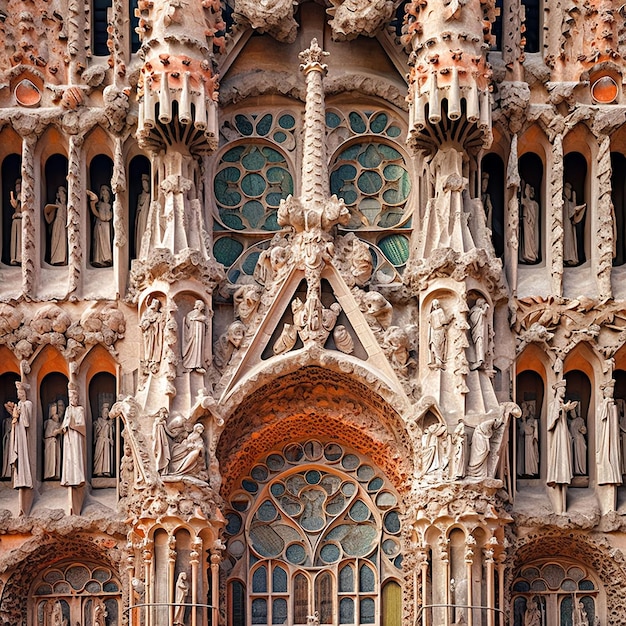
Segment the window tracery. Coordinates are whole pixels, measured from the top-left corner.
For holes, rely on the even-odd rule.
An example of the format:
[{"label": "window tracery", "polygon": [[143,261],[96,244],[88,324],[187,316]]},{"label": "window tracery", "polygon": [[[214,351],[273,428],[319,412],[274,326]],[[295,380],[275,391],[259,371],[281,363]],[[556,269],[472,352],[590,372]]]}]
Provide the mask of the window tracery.
[{"label": "window tracery", "polygon": [[[308,441],[304,444],[290,444],[279,452],[272,452],[245,477],[231,498],[226,527],[229,577],[230,617],[233,625],[303,623],[317,610],[321,624],[376,624],[381,612],[381,582],[384,578],[399,579],[401,566],[400,521],[397,496],[380,472],[366,460],[333,442]],[[399,611],[398,603],[389,603],[389,610]]]}]

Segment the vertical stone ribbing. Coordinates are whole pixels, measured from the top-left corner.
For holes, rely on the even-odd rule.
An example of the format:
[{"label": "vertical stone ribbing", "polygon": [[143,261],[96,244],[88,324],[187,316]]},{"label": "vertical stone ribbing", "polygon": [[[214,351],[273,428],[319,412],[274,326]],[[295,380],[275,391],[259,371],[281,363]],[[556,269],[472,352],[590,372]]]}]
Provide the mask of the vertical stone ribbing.
[{"label": "vertical stone ribbing", "polygon": [[119,198],[119,194],[127,191],[126,171],[124,166],[123,143],[121,137],[115,137],[115,143],[114,162],[113,173],[111,183],[112,190],[115,195],[113,207],[114,245],[118,248],[124,247],[127,242],[127,236],[122,203]]},{"label": "vertical stone ribbing", "polygon": [[551,217],[550,221],[552,225],[551,232],[550,248],[551,282],[552,294],[561,295],[562,291],[563,265],[563,176],[564,173],[562,137],[561,133],[556,133],[553,140],[552,151],[552,166],[550,174],[551,206]]},{"label": "vertical stone ribbing", "polygon": [[35,259],[37,252],[35,236],[35,187],[34,154],[37,138],[33,135],[25,135],[22,140],[22,154],[21,167],[22,189],[22,289],[24,294],[34,294],[36,273],[35,264]]},{"label": "vertical stone ribbing", "polygon": [[68,246],[68,293],[73,293],[79,290],[82,260],[81,231],[80,216],[81,212],[82,184],[81,176],[82,154],[82,148],[84,137],[72,134],[69,141],[69,158],[67,182],[68,186],[67,224]]},{"label": "vertical stone ribbing", "polygon": [[612,296],[611,279],[612,262],[615,255],[616,245],[616,226],[614,210],[611,195],[611,177],[612,173],[610,147],[611,142],[608,134],[602,134],[599,138],[599,146],[597,160],[598,198],[597,209],[597,216],[598,224],[597,228],[599,241],[596,271],[598,279],[598,287],[601,299],[608,299]]},{"label": "vertical stone ribbing", "polygon": [[509,257],[510,261],[507,265],[507,277],[514,293],[517,291],[517,270],[519,243],[519,194],[521,182],[519,173],[518,152],[518,134],[512,136],[509,158],[507,165],[506,185],[509,198],[507,205],[505,238],[509,249]]}]

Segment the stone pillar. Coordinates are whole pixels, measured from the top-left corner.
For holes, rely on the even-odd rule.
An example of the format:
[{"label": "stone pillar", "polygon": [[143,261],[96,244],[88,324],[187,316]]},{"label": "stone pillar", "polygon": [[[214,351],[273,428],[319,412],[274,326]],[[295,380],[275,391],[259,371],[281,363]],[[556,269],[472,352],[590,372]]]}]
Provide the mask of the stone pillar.
[{"label": "stone pillar", "polygon": [[83,161],[82,148],[85,137],[77,135],[70,135],[69,142],[68,176],[67,175],[68,191],[67,218],[68,252],[68,293],[80,297],[81,275],[83,268],[83,246],[90,236],[89,232],[83,234],[81,227],[81,214],[84,208],[85,201],[84,197],[82,176],[83,168]]},{"label": "stone pillar", "polygon": [[36,234],[38,230],[36,226],[36,211],[41,209],[35,206],[35,200],[38,196],[35,192],[35,158],[34,153],[37,141],[37,135],[29,134],[22,137],[22,157],[21,166],[22,190],[22,292],[26,294],[33,294],[35,290],[35,285],[41,262],[37,257],[40,247],[37,243]]},{"label": "stone pillar", "polygon": [[562,136],[558,131],[552,138],[552,162],[550,170],[550,185],[551,201],[549,205],[550,215],[548,222],[552,226],[549,228],[550,236],[551,290],[553,295],[562,296],[563,264],[563,177],[564,173]]}]

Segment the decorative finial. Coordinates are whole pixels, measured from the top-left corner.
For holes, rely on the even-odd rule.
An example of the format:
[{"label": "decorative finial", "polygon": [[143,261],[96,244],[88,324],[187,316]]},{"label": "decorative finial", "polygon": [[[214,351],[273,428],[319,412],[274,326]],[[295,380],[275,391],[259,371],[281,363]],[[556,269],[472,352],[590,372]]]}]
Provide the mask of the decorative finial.
[{"label": "decorative finial", "polygon": [[306,73],[310,71],[318,71],[326,73],[328,68],[326,64],[322,62],[325,57],[329,56],[329,52],[322,50],[318,44],[317,38],[313,38],[309,48],[299,53],[299,58],[302,62],[300,70]]}]

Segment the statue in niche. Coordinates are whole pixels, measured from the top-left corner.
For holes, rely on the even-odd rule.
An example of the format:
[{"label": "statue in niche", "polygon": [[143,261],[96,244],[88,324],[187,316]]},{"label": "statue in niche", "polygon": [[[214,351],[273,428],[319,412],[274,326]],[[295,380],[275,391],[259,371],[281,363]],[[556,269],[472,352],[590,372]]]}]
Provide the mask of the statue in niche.
[{"label": "statue in niche", "polygon": [[58,599],[53,602],[52,610],[50,616],[50,622],[51,626],[68,626],[68,621],[63,615],[63,608],[61,603]]},{"label": "statue in niche", "polygon": [[159,369],[161,359],[164,318],[161,308],[161,303],[157,298],[153,298],[145,310],[141,317],[139,325],[142,332],[143,344],[143,360],[147,367],[148,371],[156,374]]},{"label": "statue in niche", "polygon": [[245,284],[238,288],[233,295],[233,300],[235,308],[236,314],[246,327],[250,325],[258,309],[260,303],[262,291],[261,287],[256,284]]},{"label": "statue in niche", "polygon": [[204,356],[204,344],[208,319],[205,310],[205,303],[201,300],[196,300],[193,309],[185,316],[183,329],[182,346],[182,364],[185,369],[191,371],[196,371],[202,374],[206,373],[206,366]]},{"label": "statue in niche", "polygon": [[489,228],[492,228],[493,207],[490,195],[488,191],[489,180],[490,176],[488,172],[483,172],[481,179],[481,199],[485,212],[486,219],[486,223]]},{"label": "statue in niche", "polygon": [[93,425],[94,445],[93,470],[94,476],[107,476],[109,477],[113,475],[113,466],[112,461],[114,445],[114,440],[113,423],[109,415],[110,410],[109,403],[103,403],[100,415],[95,421]]},{"label": "statue in niche", "polygon": [[11,478],[11,465],[9,461],[10,456],[12,423],[12,412],[5,406],[6,416],[3,421],[3,428],[2,447],[3,455],[2,478]]},{"label": "statue in niche", "polygon": [[71,384],[68,390],[69,402],[61,427],[63,432],[63,455],[61,481],[61,486],[81,486],[85,481],[85,470],[84,463],[86,428],[84,408],[78,405],[78,392]]},{"label": "statue in niche", "polygon": [[586,438],[587,430],[585,420],[580,414],[580,402],[573,400],[573,406],[567,413],[573,416],[569,424],[569,429],[572,443],[573,453],[573,473],[576,475],[587,475],[587,445]]},{"label": "statue in niche", "polygon": [[175,596],[175,608],[173,620],[173,626],[184,626],[184,620],[186,608],[185,604],[189,594],[189,585],[187,581],[187,575],[185,572],[181,572],[178,576],[176,583]]},{"label": "statue in niche", "polygon": [[90,209],[95,218],[95,222],[93,228],[92,253],[92,265],[96,267],[110,267],[113,262],[111,240],[112,231],[111,229],[113,216],[112,197],[111,189],[106,185],[101,185],[99,198],[93,191],[87,190],[89,198]]},{"label": "statue in niche", "polygon": [[43,475],[44,479],[50,479],[57,480],[60,478],[61,466],[61,448],[60,435],[62,434],[61,421],[61,415],[58,410],[59,406],[56,400],[49,405],[48,412],[48,418],[44,422],[44,471]]},{"label": "statue in niche", "polygon": [[228,326],[226,331],[218,340],[215,345],[213,359],[215,367],[220,371],[226,368],[230,361],[233,354],[240,347],[246,332],[244,324],[240,320],[236,320]]},{"label": "statue in niche", "polygon": [[14,191],[10,191],[10,203],[14,210],[12,217],[10,239],[10,261],[11,265],[20,265],[22,258],[22,224],[21,201],[21,185],[22,181],[19,177],[15,183],[15,187]]},{"label": "statue in niche", "polygon": [[434,299],[432,302],[431,310],[428,316],[429,327],[428,332],[429,358],[429,367],[432,369],[445,369],[447,336],[447,327],[451,320],[450,320],[441,306],[438,299]]},{"label": "statue in niche", "polygon": [[574,616],[574,621],[573,623],[577,626],[589,626],[588,617],[584,605],[582,601],[579,601],[577,604]]},{"label": "statue in niche", "polygon": [[535,415],[535,403],[531,401],[522,402],[521,408],[522,410],[520,428],[523,438],[523,451],[524,455],[523,474],[529,476],[534,476],[539,474],[538,422]]},{"label": "statue in niche", "polygon": [[542,626],[542,622],[541,613],[534,599],[530,601],[530,602],[524,614],[524,626]]},{"label": "statue in niche", "polygon": [[453,459],[452,458],[453,463],[451,476],[455,479],[460,479],[465,476],[467,460],[467,442],[466,427],[462,418],[459,418],[452,437]]},{"label": "statue in niche", "polygon": [[19,381],[16,384],[18,403],[6,402],[5,407],[12,417],[10,446],[8,460],[13,469],[13,488],[32,488],[33,486],[28,445],[28,430],[33,420],[32,402],[26,398],[26,391],[30,386]]},{"label": "statue in niche", "polygon": [[563,257],[565,265],[572,266],[578,265],[581,262],[578,249],[576,226],[583,220],[586,208],[586,204],[576,205],[576,194],[569,182],[564,184],[563,203],[563,229],[564,233],[563,242]]},{"label": "statue in niche", "polygon": [[392,366],[400,373],[405,376],[408,376],[409,370],[415,363],[410,354],[410,339],[406,330],[396,326],[391,326],[385,331],[383,339],[382,347]]},{"label": "statue in niche", "polygon": [[498,417],[483,422],[476,427],[473,434],[471,442],[471,449],[468,467],[467,475],[476,478],[488,478],[488,463],[491,450],[491,438],[504,424],[503,418]]},{"label": "statue in niche", "polygon": [[50,265],[67,265],[67,189],[61,185],[57,190],[56,194],[55,203],[47,204],[44,208],[44,217],[47,224],[51,225],[48,249],[50,253]]},{"label": "statue in niche", "polygon": [[142,190],[138,197],[135,218],[135,256],[138,257],[140,256],[142,240],[147,227],[151,199],[150,186],[150,178],[148,174],[141,174],[141,180]]},{"label": "statue in niche", "polygon": [[548,421],[547,425],[548,437],[548,451],[547,484],[552,486],[570,484],[572,477],[572,450],[566,414],[576,406],[577,402],[564,402],[566,383],[563,379],[553,385],[555,396],[548,412]]},{"label": "statue in niche", "polygon": [[522,216],[521,225],[522,231],[521,260],[525,263],[531,264],[536,263],[539,259],[539,219],[540,211],[538,202],[535,199],[535,189],[529,184],[525,184],[521,202],[522,208]]},{"label": "statue in niche", "polygon": [[423,432],[422,437],[422,471],[423,475],[427,475],[436,473],[440,475],[448,464],[447,453],[447,429],[445,424],[437,422],[426,427]]},{"label": "statue in niche", "polygon": [[206,470],[205,449],[203,438],[204,426],[198,423],[194,425],[193,429],[182,442],[172,445],[170,466],[172,475],[193,475]]},{"label": "statue in niche", "polygon": [[610,380],[600,386],[603,393],[603,397],[599,412],[599,420],[598,439],[596,456],[597,460],[597,484],[622,484],[620,461],[620,428],[617,404],[613,398],[615,380]]},{"label": "statue in niche", "polygon": [[361,294],[360,301],[360,310],[364,315],[367,322],[376,337],[382,341],[384,331],[391,325],[393,313],[393,307],[382,294],[376,291],[370,291]]},{"label": "statue in niche", "polygon": [[167,422],[168,412],[166,408],[161,408],[158,413],[153,424],[153,447],[158,474],[166,473],[170,463],[171,455],[168,437]]},{"label": "statue in niche", "polygon": [[492,329],[490,311],[490,306],[484,298],[479,297],[469,312],[470,331],[474,347],[474,360],[471,364],[471,369],[476,370],[484,367],[487,361],[487,357],[491,352]]}]

